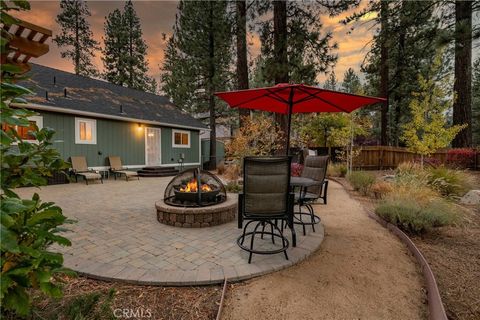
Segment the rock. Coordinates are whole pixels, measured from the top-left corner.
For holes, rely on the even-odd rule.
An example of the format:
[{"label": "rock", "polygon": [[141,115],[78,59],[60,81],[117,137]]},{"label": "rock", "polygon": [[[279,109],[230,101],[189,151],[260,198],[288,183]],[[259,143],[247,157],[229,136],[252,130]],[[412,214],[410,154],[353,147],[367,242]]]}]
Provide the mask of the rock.
[{"label": "rock", "polygon": [[460,199],[460,203],[470,205],[480,205],[480,190],[471,190]]},{"label": "rock", "polygon": [[395,179],[395,175],[384,175],[382,178],[382,180],[389,182],[393,182]]}]

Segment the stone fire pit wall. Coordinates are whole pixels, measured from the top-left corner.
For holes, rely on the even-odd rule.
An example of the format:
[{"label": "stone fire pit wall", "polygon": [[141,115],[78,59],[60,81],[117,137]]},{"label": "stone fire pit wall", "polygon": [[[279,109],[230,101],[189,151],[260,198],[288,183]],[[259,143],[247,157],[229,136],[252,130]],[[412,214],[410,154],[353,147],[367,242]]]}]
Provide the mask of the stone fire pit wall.
[{"label": "stone fire pit wall", "polygon": [[166,204],[163,200],[156,202],[157,220],[161,223],[168,225],[179,227],[195,228],[204,227],[208,227],[223,224],[234,220],[237,213],[237,203],[238,199],[237,194],[228,194],[226,201],[216,205],[201,207],[177,207]]}]

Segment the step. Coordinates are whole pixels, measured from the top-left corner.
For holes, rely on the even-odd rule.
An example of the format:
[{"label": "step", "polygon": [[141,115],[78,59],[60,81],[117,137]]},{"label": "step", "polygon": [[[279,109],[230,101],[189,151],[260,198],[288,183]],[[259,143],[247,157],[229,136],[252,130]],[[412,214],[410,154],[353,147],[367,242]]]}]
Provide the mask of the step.
[{"label": "step", "polygon": [[152,167],[145,167],[140,170],[145,171],[162,172],[174,171],[178,171],[174,166],[168,167],[150,166]]},{"label": "step", "polygon": [[173,171],[159,172],[145,171],[140,170],[139,169],[138,174],[140,177],[163,177],[174,176],[178,174],[178,169],[177,171]]}]

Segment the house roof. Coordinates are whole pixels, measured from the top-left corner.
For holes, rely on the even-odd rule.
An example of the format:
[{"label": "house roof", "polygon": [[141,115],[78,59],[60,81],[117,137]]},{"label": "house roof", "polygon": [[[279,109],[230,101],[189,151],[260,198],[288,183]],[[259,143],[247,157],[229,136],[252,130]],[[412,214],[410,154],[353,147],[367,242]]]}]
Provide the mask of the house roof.
[{"label": "house roof", "polygon": [[103,117],[126,121],[150,123],[178,127],[201,129],[208,129],[205,125],[177,107],[165,96],[161,96],[117,85],[104,81],[90,78],[32,63],[31,71],[26,75],[30,78],[22,83],[37,94],[26,98],[31,107],[45,110]]}]

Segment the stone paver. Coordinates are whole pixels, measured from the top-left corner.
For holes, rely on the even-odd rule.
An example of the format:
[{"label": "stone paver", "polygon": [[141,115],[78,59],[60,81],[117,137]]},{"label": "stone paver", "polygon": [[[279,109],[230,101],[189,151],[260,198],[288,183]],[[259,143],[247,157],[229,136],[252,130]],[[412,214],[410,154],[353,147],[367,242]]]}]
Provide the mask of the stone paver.
[{"label": "stone paver", "polygon": [[[68,226],[71,231],[66,235],[72,242],[72,247],[54,247],[63,253],[66,266],[82,274],[104,280],[115,280],[154,285],[200,285],[223,282],[225,276],[230,281],[243,280],[285,268],[303,260],[320,246],[324,233],[322,225],[317,225],[315,234],[308,228],[307,236],[303,236],[301,228],[297,227],[297,248],[288,248],[289,262],[283,254],[267,255],[253,255],[252,264],[248,265],[248,253],[237,247],[236,238],[242,233],[234,221],[222,225],[203,228],[179,228],[158,223],[155,203],[163,198],[164,190],[171,178],[146,178],[127,182],[123,180],[109,180],[102,184],[89,184],[76,183],[44,187],[40,190],[35,188],[23,188],[15,190],[21,197],[29,197],[36,191],[44,201],[53,201],[60,206],[67,217],[77,220],[75,224]],[[259,238],[255,244],[265,248],[275,247],[266,236],[262,242]],[[290,231],[285,230],[287,235],[290,242]]]}]

